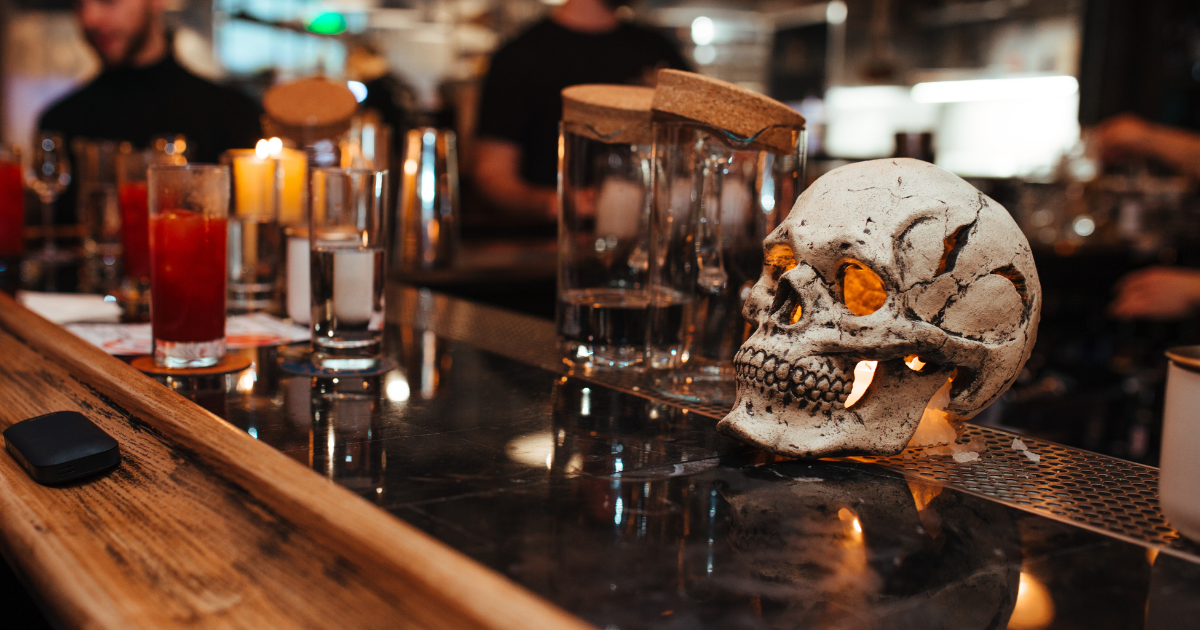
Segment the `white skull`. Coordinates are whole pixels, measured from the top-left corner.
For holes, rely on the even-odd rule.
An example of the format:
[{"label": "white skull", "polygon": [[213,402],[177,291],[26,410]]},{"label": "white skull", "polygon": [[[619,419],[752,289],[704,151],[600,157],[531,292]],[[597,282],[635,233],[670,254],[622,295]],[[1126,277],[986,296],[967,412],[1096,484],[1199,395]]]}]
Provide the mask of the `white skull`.
[{"label": "white skull", "polygon": [[[954,374],[948,411],[954,418],[969,419],[1001,395],[1013,383],[1034,345],[1041,304],[1040,287],[1029,244],[1005,209],[957,176],[923,161],[899,158],[856,163],[821,176],[798,200],[787,219],[764,240],[767,263],[744,308],[744,316],[758,327],[736,354],[737,398],[733,411],[718,425],[722,431],[772,452],[797,457],[899,453],[912,438],[929,398]],[[845,408],[858,361],[878,361],[871,385],[857,402]],[[855,299],[854,287],[871,286],[880,281],[865,299]],[[926,364],[917,371],[904,362],[913,354]],[[846,275],[852,287],[851,305],[846,303]]]}]

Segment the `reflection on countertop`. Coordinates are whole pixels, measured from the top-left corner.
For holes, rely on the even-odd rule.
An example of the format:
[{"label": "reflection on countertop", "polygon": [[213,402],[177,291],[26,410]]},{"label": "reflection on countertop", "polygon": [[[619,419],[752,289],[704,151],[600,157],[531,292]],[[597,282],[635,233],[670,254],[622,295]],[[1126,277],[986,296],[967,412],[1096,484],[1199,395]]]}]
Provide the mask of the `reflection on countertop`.
[{"label": "reflection on countertop", "polygon": [[714,419],[640,396],[538,368],[421,329],[388,324],[387,349],[401,367],[380,376],[318,380],[279,372],[277,357],[297,353],[296,347],[247,351],[256,362],[248,371],[204,383],[178,382],[171,385],[240,428],[600,628],[1177,628],[1196,618],[1200,568],[1184,560],[960,492],[905,477],[873,465],[841,461],[800,462],[773,457],[715,433]]}]

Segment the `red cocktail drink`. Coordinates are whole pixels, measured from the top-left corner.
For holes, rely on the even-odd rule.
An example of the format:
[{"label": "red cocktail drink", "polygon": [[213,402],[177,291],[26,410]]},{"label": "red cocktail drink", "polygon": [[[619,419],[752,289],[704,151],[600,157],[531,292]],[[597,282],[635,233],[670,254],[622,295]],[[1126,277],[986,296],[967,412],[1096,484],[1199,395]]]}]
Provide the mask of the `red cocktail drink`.
[{"label": "red cocktail drink", "polygon": [[20,256],[23,250],[24,204],[24,187],[20,163],[0,161],[0,258],[15,258]]},{"label": "red cocktail drink", "polygon": [[171,342],[208,342],[223,338],[226,312],[226,264],[227,220],[223,217],[208,217],[194,211],[167,209],[150,218],[151,236],[151,320],[154,339]]},{"label": "red cocktail drink", "polygon": [[150,277],[149,244],[149,217],[146,181],[122,182],[119,187],[119,203],[122,216],[122,236],[126,275],[135,279]]},{"label": "red cocktail drink", "polygon": [[197,368],[215,366],[225,354],[226,279],[230,182],[228,167],[212,165],[151,165],[148,170],[149,241],[150,249],[150,311],[155,363],[166,368]]}]

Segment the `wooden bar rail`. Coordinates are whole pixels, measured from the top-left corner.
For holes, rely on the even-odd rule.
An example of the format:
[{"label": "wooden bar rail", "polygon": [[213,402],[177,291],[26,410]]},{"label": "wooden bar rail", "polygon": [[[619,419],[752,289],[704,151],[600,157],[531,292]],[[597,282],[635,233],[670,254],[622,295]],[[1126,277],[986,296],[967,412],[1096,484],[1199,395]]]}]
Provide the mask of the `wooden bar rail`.
[{"label": "wooden bar rail", "polygon": [[0,454],[0,550],[34,590],[57,621],[71,628],[409,628],[566,629],[591,627],[244,433],[93,346],[0,295],[0,429],[25,418],[57,410],[80,410],[121,443],[123,465],[107,476],[61,487],[41,487],[6,454]]}]

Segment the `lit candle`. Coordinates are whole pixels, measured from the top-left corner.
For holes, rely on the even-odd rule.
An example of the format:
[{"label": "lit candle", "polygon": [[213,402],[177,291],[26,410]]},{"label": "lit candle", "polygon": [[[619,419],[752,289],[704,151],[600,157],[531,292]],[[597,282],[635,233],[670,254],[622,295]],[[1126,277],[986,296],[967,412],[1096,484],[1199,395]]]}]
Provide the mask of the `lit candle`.
[{"label": "lit candle", "polygon": [[299,150],[284,148],[280,138],[272,138],[267,142],[270,156],[279,160],[283,172],[280,194],[280,213],[279,220],[282,225],[293,225],[305,223],[306,219],[304,203],[305,183],[307,179],[307,160],[304,152]]},{"label": "lit candle", "polygon": [[275,160],[269,158],[268,142],[261,139],[253,152],[246,150],[229,151],[229,155],[233,170],[235,215],[240,218],[258,218],[267,220],[274,219],[275,170],[276,166]]},{"label": "lit candle", "polygon": [[288,316],[298,324],[307,325],[311,322],[310,242],[307,229],[288,228],[287,245],[287,291],[286,300]]},{"label": "lit candle", "polygon": [[340,250],[334,255],[333,288],[334,315],[342,322],[348,324],[363,324],[370,321],[374,308],[373,290],[374,286],[374,263],[376,251]]}]

